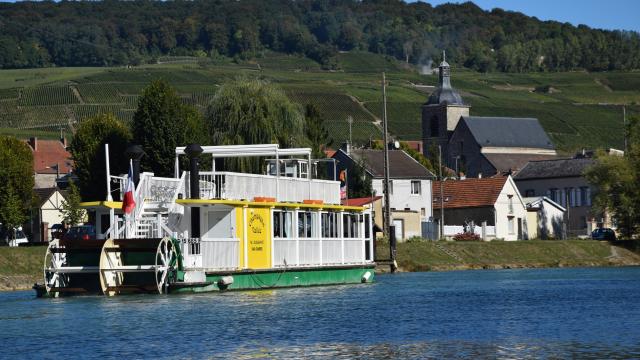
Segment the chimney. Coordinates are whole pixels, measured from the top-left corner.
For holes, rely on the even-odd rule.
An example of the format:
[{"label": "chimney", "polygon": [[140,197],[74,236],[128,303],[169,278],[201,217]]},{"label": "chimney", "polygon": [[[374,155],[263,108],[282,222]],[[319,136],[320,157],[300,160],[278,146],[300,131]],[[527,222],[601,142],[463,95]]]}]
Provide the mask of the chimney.
[{"label": "chimney", "polygon": [[31,137],[28,142],[31,147],[34,150],[32,151],[37,151],[37,137]]},{"label": "chimney", "polygon": [[478,173],[478,179],[481,179],[482,177],[482,173]]}]

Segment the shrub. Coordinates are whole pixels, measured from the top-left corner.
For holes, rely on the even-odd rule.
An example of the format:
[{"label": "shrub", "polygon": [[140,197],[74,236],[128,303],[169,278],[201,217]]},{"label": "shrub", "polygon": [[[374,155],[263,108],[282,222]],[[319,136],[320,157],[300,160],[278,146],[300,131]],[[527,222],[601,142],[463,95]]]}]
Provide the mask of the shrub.
[{"label": "shrub", "polygon": [[458,241],[480,241],[481,239],[479,235],[474,233],[469,232],[465,232],[463,233],[459,233],[455,235],[454,234],[453,240]]}]

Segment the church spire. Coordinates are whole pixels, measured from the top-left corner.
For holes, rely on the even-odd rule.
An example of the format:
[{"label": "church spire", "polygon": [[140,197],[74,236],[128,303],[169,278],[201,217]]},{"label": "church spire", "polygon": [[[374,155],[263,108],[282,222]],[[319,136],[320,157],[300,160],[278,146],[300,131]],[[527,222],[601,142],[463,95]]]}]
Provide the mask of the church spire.
[{"label": "church spire", "polygon": [[450,75],[450,67],[448,63],[446,61],[446,54],[444,49],[442,53],[443,59],[439,67],[439,87],[442,88],[451,88]]}]

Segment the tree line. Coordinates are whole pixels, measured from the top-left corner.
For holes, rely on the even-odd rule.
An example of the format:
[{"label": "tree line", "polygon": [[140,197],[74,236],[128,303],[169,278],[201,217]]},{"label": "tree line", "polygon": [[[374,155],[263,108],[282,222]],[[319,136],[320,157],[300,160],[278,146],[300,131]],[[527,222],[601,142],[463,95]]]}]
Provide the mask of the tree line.
[{"label": "tree line", "polygon": [[93,66],[134,65],[152,61],[160,56],[221,56],[240,59],[258,58],[267,50],[304,55],[318,62],[325,68],[334,69],[340,67],[335,57],[339,51],[361,50],[390,56],[413,64],[424,65],[440,60],[441,49],[446,51],[451,62],[481,71],[525,72],[530,71],[559,71],[581,69],[592,71],[640,69],[640,36],[637,32],[600,30],[553,21],[542,21],[519,13],[496,9],[486,12],[471,2],[460,4],[446,4],[435,7],[423,2],[406,3],[400,0],[257,0],[134,1],[110,1],[97,2],[32,2],[0,3],[0,68],[21,68],[55,66]]}]

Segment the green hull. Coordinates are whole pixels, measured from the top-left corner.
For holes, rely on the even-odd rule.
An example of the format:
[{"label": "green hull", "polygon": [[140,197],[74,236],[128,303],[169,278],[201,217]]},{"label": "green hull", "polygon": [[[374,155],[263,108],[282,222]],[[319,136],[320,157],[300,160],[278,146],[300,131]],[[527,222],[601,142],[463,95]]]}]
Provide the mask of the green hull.
[{"label": "green hull", "polygon": [[[244,271],[206,273],[206,281],[202,283],[184,283],[178,282],[171,285],[169,289],[169,293],[194,293],[227,290],[249,290],[328,285],[350,284],[366,282],[372,282],[375,276],[374,265],[352,267],[323,267],[287,269],[274,269],[254,271],[242,270]],[[219,280],[230,275],[233,279],[233,283],[227,286],[221,284]],[[362,279],[369,273],[367,280]]]}]

